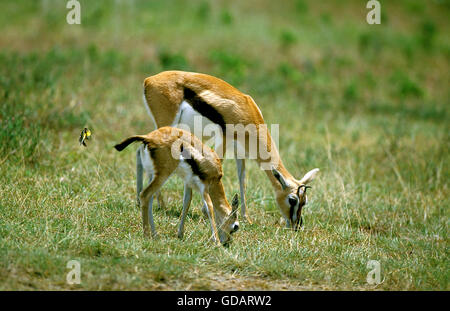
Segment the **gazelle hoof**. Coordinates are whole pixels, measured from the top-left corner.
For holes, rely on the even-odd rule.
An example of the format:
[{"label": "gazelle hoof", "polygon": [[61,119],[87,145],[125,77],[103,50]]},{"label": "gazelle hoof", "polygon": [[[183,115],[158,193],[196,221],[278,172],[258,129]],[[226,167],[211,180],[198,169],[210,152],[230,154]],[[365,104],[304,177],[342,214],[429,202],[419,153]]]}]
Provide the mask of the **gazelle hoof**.
[{"label": "gazelle hoof", "polygon": [[210,238],[210,242],[213,246],[217,246],[221,247],[222,245],[220,241],[221,240],[216,239],[213,237]]},{"label": "gazelle hoof", "polygon": [[240,217],[244,220],[242,221],[249,223],[247,224],[251,224],[253,223],[249,216],[247,215],[243,215]]},{"label": "gazelle hoof", "polygon": [[158,239],[159,237],[159,236],[156,232],[152,232],[150,236],[150,234],[149,231],[144,231],[144,237],[147,238]]}]

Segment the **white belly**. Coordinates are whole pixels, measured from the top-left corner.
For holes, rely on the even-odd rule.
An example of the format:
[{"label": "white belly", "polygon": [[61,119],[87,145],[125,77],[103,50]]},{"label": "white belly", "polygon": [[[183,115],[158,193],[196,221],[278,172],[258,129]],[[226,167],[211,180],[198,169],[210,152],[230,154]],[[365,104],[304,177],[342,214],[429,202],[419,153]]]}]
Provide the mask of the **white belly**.
[{"label": "white belly", "polygon": [[190,166],[185,160],[181,159],[179,165],[176,170],[176,174],[181,178],[182,178],[185,184],[201,193],[203,193],[205,187],[203,183],[197,175],[193,174],[192,170]]},{"label": "white belly", "polygon": [[217,145],[222,141],[221,131],[220,126],[214,123],[209,119],[204,117],[192,108],[192,106],[185,101],[183,101],[172,124],[173,127],[177,127],[186,130],[190,132],[210,146]]}]

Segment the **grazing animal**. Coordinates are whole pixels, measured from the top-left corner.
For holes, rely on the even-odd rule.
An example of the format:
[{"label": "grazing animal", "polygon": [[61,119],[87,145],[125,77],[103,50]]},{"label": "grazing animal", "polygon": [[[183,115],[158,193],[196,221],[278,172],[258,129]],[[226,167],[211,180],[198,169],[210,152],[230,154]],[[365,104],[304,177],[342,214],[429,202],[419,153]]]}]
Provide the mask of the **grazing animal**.
[{"label": "grazing animal", "polygon": [[[114,146],[119,152],[135,141],[143,142],[138,151],[138,167],[143,168],[147,174],[150,181],[148,185],[139,195],[139,200],[142,211],[144,235],[149,236],[149,220],[153,237],[157,235],[153,218],[152,205],[154,195],[174,172],[184,180],[183,208],[178,233],[179,238],[183,238],[185,218],[191,202],[192,188],[200,192],[206,212],[210,222],[213,241],[218,244],[228,244],[231,239],[231,235],[238,230],[239,224],[237,217],[238,200],[237,193],[233,199],[231,208],[226,198],[221,178],[223,177],[221,162],[216,153],[204,144],[191,133],[178,128],[168,127],[162,127],[146,135],[138,135],[132,136]],[[138,178],[142,179],[142,169],[138,173]]]},{"label": "grazing animal", "polygon": [[[248,137],[256,137],[258,144],[270,153],[270,159],[262,158],[258,152],[255,159],[261,167],[270,161],[270,167],[264,169],[276,194],[277,203],[288,227],[296,229],[301,225],[301,214],[302,208],[307,201],[306,192],[308,185],[314,178],[318,172],[317,168],[310,171],[300,180],[295,179],[284,166],[265,124],[262,113],[252,98],[248,95],[244,94],[226,82],[213,76],[198,73],[178,71],[166,71],[144,79],[144,103],[156,128],[167,126],[176,126],[182,124],[190,126],[194,123],[195,118],[202,118],[202,125],[215,124],[225,133],[228,125],[253,125],[255,129],[247,131],[243,137],[233,136],[234,143],[244,148],[247,158],[249,151]],[[246,211],[245,188],[245,159],[235,155],[240,188],[242,218],[250,222]],[[228,135],[223,135],[222,145],[215,148],[221,159],[225,154]],[[138,179],[138,190],[140,185]]]}]

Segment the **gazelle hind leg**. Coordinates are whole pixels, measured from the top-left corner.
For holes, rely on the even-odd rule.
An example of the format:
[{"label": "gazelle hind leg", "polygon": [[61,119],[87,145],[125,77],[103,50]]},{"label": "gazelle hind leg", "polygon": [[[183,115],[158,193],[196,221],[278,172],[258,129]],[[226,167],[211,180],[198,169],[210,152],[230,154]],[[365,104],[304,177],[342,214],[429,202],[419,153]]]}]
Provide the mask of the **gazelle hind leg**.
[{"label": "gazelle hind leg", "polygon": [[[149,219],[151,224],[152,236],[155,238],[157,234],[155,227],[153,219],[152,206],[154,193],[158,191],[165,182],[170,175],[170,174],[155,174],[155,176],[151,183],[141,192],[140,197],[141,206],[142,210],[143,224],[144,235],[149,237]],[[149,208],[150,210],[150,217],[149,214]]]},{"label": "gazelle hind leg", "polygon": [[[144,90],[143,98],[143,102],[146,109],[152,121],[154,128],[154,130],[158,129],[158,127],[154,116],[151,110],[147,99],[145,95],[145,91]],[[158,203],[158,207],[161,209],[165,208],[165,205],[161,192],[160,193],[159,189],[155,195],[157,198]]]},{"label": "gazelle hind leg", "polygon": [[[165,208],[165,204],[161,193],[161,189],[158,189],[154,195],[153,197],[155,198],[155,197],[157,198],[158,206],[159,209],[163,209]],[[148,178],[148,184],[150,184],[152,180],[152,175],[149,175]]]},{"label": "gazelle hind leg", "polygon": [[186,216],[191,203],[192,195],[192,188],[185,184],[184,187],[183,202],[183,206],[181,218],[178,231],[178,238],[182,239],[184,234],[184,225]]},{"label": "gazelle hind leg", "polygon": [[137,194],[136,197],[136,203],[139,208],[140,204],[140,194],[143,188],[143,167],[141,157],[141,147],[137,149],[136,156],[136,182],[137,180],[136,189]]},{"label": "gazelle hind leg", "polygon": [[147,216],[149,221],[152,234],[153,239],[154,238],[157,237],[156,227],[155,227],[153,215],[153,202],[154,196],[152,196],[149,201],[148,206],[148,211],[149,215]]}]

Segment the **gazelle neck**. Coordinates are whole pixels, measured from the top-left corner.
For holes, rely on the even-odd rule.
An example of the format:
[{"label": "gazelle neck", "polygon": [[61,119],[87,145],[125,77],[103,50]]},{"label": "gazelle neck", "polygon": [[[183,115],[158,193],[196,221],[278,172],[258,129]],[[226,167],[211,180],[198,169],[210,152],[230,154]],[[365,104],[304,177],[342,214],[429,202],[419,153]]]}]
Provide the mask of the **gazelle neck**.
[{"label": "gazelle neck", "polygon": [[265,142],[267,152],[271,153],[269,159],[263,159],[258,155],[256,160],[259,164],[260,168],[264,170],[271,183],[273,188],[277,191],[282,188],[279,182],[274,176],[271,170],[272,166],[282,174],[284,178],[288,181],[292,181],[296,179],[288,171],[285,167],[280,156],[275,144],[272,139],[268,130],[267,129],[266,137],[259,137],[259,141],[264,144]]},{"label": "gazelle neck", "polygon": [[223,185],[221,181],[214,181],[210,183],[209,188],[209,194],[214,207],[214,210],[217,216],[221,219],[225,218],[231,214],[231,209],[230,209],[227,201],[226,200],[225,193]]}]

